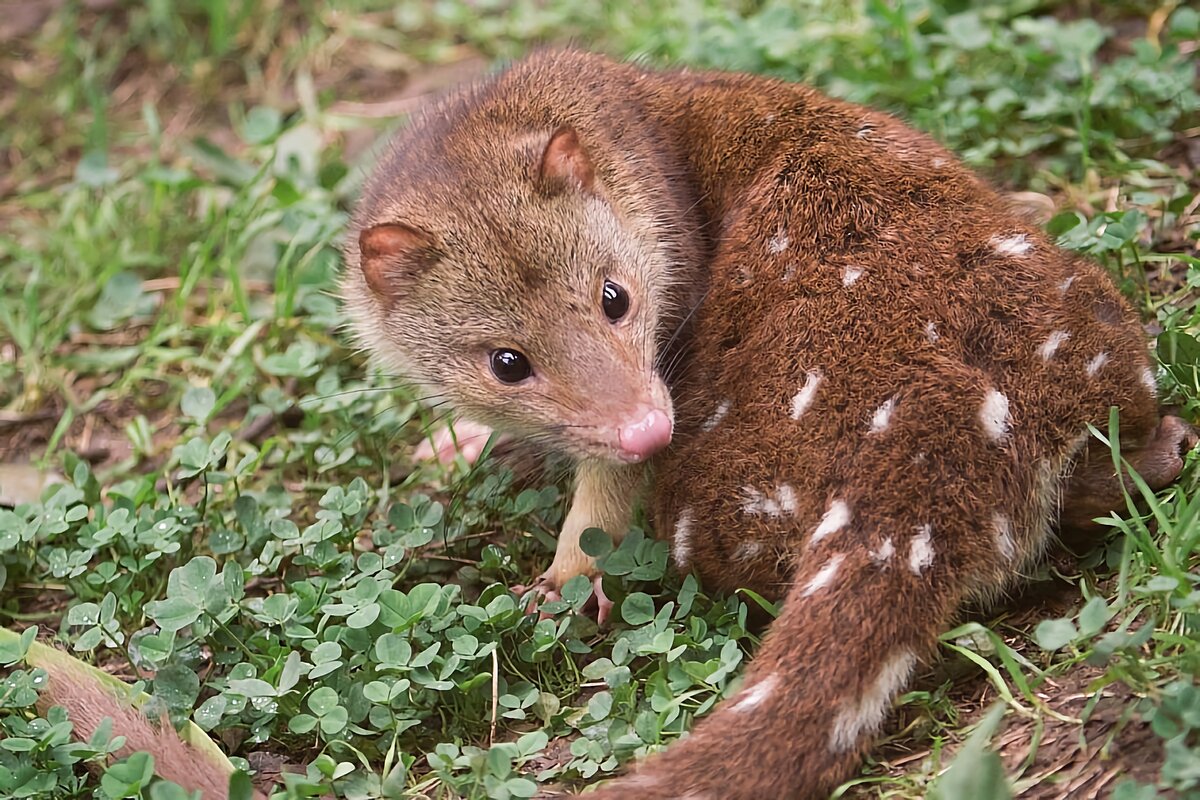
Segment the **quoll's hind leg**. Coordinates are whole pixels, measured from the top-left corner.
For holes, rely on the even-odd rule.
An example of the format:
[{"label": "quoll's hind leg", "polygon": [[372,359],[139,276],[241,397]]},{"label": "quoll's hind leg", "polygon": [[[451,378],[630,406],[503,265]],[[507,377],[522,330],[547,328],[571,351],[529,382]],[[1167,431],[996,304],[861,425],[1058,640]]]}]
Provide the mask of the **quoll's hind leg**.
[{"label": "quoll's hind leg", "polygon": [[1182,470],[1185,456],[1200,440],[1195,430],[1180,417],[1169,415],[1163,417],[1147,443],[1126,456],[1135,470],[1139,473],[1152,489],[1162,489],[1177,479]]},{"label": "quoll's hind leg", "polygon": [[[1062,503],[1061,526],[1067,536],[1083,536],[1096,533],[1100,527],[1092,520],[1124,507],[1124,495],[1113,464],[1109,448],[1092,438],[1067,482]],[[1122,456],[1153,490],[1163,489],[1177,479],[1183,467],[1184,456],[1197,444],[1198,438],[1195,430],[1178,416],[1164,416],[1143,443],[1122,441]],[[1139,494],[1134,484],[1126,478],[1126,487],[1136,499]]]}]

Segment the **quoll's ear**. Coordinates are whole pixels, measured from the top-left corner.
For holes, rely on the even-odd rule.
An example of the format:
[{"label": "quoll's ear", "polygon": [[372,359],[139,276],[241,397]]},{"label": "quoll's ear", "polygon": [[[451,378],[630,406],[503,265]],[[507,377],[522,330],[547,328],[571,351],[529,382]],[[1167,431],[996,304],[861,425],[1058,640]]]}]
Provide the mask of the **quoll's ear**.
[{"label": "quoll's ear", "polygon": [[592,160],[580,141],[574,129],[567,125],[558,129],[551,137],[543,153],[540,164],[539,176],[543,185],[553,191],[560,190],[569,185],[588,191],[593,191],[595,186],[595,172]]},{"label": "quoll's ear", "polygon": [[432,236],[425,232],[397,222],[373,226],[364,230],[359,235],[360,264],[365,281],[373,293],[385,299],[394,300],[400,292],[403,279],[429,263],[431,259]]}]

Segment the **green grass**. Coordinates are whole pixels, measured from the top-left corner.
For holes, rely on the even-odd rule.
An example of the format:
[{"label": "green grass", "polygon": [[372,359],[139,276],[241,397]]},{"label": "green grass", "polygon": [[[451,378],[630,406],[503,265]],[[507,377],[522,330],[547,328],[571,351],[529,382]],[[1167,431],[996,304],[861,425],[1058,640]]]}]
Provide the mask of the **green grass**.
[{"label": "green grass", "polygon": [[[0,466],[38,477],[54,470],[66,480],[0,512],[0,616],[9,629],[36,625],[81,656],[142,684],[159,709],[214,733],[234,757],[260,751],[283,757],[290,796],[325,790],[344,797],[530,797],[539,782],[591,783],[673,739],[730,690],[757,640],[746,624],[750,596],[711,597],[691,578],[668,573],[665,545],[634,535],[606,559],[617,622],[606,632],[576,614],[591,589],[571,584],[554,620],[525,617],[504,587],[527,579],[547,563],[565,499],[554,485],[524,485],[496,466],[448,471],[408,463],[430,417],[349,351],[331,292],[338,267],[337,240],[381,125],[341,101],[388,101],[406,82],[468,57],[509,58],[543,42],[575,41],[624,56],[750,70],[811,81],[837,95],[891,109],[939,137],[1004,187],[1048,193],[1061,211],[1047,225],[1063,245],[1098,258],[1142,312],[1155,338],[1163,396],[1194,422],[1200,415],[1200,216],[1186,145],[1200,130],[1194,71],[1200,14],[1183,4],[1012,2],[574,2],[562,0],[222,4],[192,0],[91,10],[69,2],[36,33],[2,45],[0,67],[17,78],[0,99],[7,173],[0,183]],[[945,636],[944,660],[903,699],[897,727],[845,796],[922,797],[974,728],[978,732],[933,793],[1000,798],[1045,778],[1052,731],[1074,742],[1105,703],[1067,701],[1107,686],[1123,718],[1110,735],[1117,743],[1147,720],[1153,735],[1135,755],[1143,770],[1115,790],[1119,800],[1200,795],[1200,500],[1195,453],[1178,485],[1112,516],[1113,536],[1078,559],[1057,559],[1031,578],[1051,599],[975,620]],[[164,785],[146,787],[143,761],[111,766],[103,783],[79,765],[102,758],[108,744],[70,745],[62,715],[34,715],[35,673],[16,664],[0,692],[0,795],[15,796],[178,796]],[[1097,746],[1084,761],[1106,771],[1111,748]],[[1008,713],[975,726],[993,700]]]}]

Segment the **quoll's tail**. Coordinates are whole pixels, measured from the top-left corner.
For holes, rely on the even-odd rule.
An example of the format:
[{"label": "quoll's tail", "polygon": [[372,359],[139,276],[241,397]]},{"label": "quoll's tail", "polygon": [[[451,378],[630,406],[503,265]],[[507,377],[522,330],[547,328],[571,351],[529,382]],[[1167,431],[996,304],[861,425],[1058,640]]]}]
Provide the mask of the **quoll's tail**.
[{"label": "quoll's tail", "polygon": [[[76,739],[88,741],[106,719],[111,719],[113,735],[125,736],[125,745],[115,755],[122,758],[136,752],[149,752],[154,758],[154,772],[190,791],[200,791],[203,800],[227,800],[233,766],[209,739],[191,744],[184,741],[169,724],[156,725],[126,699],[121,698],[119,682],[58,650],[35,642],[25,657],[30,666],[47,670],[48,682],[39,699],[38,706],[40,713],[55,705],[66,708]],[[17,635],[5,630],[0,632],[5,640],[15,640]],[[255,800],[261,800],[265,796],[255,791]]]},{"label": "quoll's tail", "polygon": [[897,538],[876,553],[831,551],[803,566],[761,648],[748,669],[742,690],[700,723],[690,735],[647,762],[637,773],[612,783],[590,796],[599,799],[760,800],[764,798],[823,798],[852,772],[892,707],[893,698],[904,689],[956,609],[963,593],[951,585],[940,586],[936,576],[937,546],[929,531],[913,531],[906,543]]}]

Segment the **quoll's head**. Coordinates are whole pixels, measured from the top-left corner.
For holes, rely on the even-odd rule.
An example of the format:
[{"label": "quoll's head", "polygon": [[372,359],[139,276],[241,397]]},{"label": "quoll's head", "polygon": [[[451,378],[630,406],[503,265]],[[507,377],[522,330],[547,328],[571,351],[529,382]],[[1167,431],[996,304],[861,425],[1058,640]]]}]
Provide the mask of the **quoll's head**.
[{"label": "quoll's head", "polygon": [[674,413],[667,388],[656,368],[662,310],[667,306],[671,278],[670,259],[657,234],[657,219],[618,198],[584,137],[570,124],[514,122],[467,104],[430,117],[402,134],[368,181],[347,245],[342,292],[356,336],[387,372],[409,379],[424,395],[447,403],[463,416],[575,457],[638,463],[670,442]]}]

